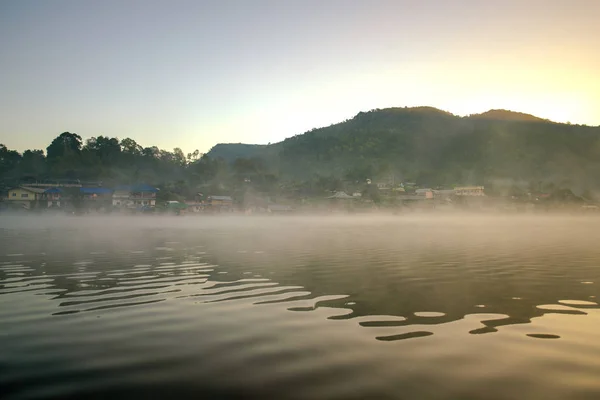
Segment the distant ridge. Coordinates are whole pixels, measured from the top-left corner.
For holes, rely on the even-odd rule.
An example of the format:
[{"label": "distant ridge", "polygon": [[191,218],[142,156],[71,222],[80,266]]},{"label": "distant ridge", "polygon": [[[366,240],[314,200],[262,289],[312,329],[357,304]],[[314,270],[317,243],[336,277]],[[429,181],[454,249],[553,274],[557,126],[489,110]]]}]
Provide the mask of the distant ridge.
[{"label": "distant ridge", "polygon": [[529,114],[518,112],[502,109],[493,109],[479,114],[473,114],[467,117],[469,118],[476,119],[485,119],[492,120],[503,121],[544,122],[552,122]]},{"label": "distant ridge", "polygon": [[360,112],[350,119],[324,127],[318,127],[270,145],[219,144],[207,154],[211,157],[220,157],[229,162],[234,162],[237,157],[261,158],[267,167],[282,180],[303,182],[318,179],[336,179],[352,181],[376,180],[391,176],[428,186],[449,186],[459,184],[483,184],[497,179],[534,183],[544,181],[581,189],[600,188],[600,158],[600,127],[567,124],[549,121],[529,114],[499,109],[463,117],[431,107],[394,107]]},{"label": "distant ridge", "polygon": [[262,154],[262,152],[268,145],[249,144],[237,143],[219,143],[210,150],[208,154],[211,158],[222,158],[226,160],[231,161],[241,157],[250,158]]},{"label": "distant ridge", "polygon": [[400,114],[404,113],[409,114],[438,115],[451,116],[455,117],[455,115],[447,111],[442,110],[434,107],[428,106],[418,106],[414,107],[395,107],[380,109],[374,109],[369,112],[374,112],[393,113]]}]

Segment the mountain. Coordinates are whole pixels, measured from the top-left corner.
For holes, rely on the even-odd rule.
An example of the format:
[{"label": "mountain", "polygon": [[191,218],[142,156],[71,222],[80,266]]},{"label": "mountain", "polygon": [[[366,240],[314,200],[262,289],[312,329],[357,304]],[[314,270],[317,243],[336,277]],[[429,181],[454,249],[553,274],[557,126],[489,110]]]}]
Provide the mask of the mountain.
[{"label": "mountain", "polygon": [[208,156],[212,158],[221,158],[230,162],[238,158],[251,158],[262,155],[265,151],[266,145],[245,144],[239,143],[225,143],[221,144],[217,144],[209,151]]},{"label": "mountain", "polygon": [[315,129],[272,145],[261,146],[220,144],[214,147],[208,155],[226,154],[231,161],[233,156],[262,158],[283,179],[300,180],[313,178],[317,175],[353,180],[368,178],[379,179],[392,175],[400,179],[415,181],[423,185],[439,185],[463,183],[483,184],[500,180],[532,183],[545,182],[581,187],[600,187],[600,128],[556,123],[529,115],[505,110],[493,110],[480,114],[462,117],[430,107],[378,109],[359,113],[353,118],[327,127]]},{"label": "mountain", "polygon": [[484,119],[502,121],[519,121],[540,122],[547,121],[540,118],[529,114],[517,112],[501,109],[494,109],[483,113],[470,115],[469,118],[474,119]]}]

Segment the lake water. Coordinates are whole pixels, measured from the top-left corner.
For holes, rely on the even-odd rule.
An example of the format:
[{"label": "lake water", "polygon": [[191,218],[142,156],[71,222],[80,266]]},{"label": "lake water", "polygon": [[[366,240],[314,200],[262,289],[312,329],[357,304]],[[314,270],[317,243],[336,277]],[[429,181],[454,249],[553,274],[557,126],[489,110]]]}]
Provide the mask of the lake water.
[{"label": "lake water", "polygon": [[600,399],[600,248],[600,218],[545,216],[416,216],[339,217],[123,217],[0,217],[0,392],[4,398],[131,398],[422,399]]}]

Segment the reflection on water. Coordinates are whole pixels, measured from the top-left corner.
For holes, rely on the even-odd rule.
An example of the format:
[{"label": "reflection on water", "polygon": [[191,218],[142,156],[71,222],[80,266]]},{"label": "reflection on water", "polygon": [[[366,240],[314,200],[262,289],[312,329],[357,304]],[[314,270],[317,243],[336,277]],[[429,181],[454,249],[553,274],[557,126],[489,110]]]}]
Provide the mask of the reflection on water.
[{"label": "reflection on water", "polygon": [[239,397],[298,398],[600,398],[600,311],[596,299],[600,277],[597,236],[600,220],[553,217],[510,218],[409,218],[405,217],[336,219],[281,218],[115,219],[80,218],[43,220],[2,218],[0,231],[0,389],[13,398],[151,395],[188,396],[207,398]]}]

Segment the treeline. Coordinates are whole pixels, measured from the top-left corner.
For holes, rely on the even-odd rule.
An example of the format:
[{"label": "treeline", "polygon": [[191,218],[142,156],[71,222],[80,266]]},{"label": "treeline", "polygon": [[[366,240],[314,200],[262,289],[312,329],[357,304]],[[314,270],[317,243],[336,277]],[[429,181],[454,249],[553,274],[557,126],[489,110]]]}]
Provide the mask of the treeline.
[{"label": "treeline", "polygon": [[83,140],[79,134],[64,132],[52,141],[46,150],[27,150],[21,154],[0,144],[0,191],[5,192],[12,187],[24,184],[80,181],[84,184],[111,187],[126,184],[147,183],[160,188],[159,200],[182,200],[195,198],[198,193],[209,195],[232,195],[239,203],[254,196],[263,199],[267,196],[274,200],[281,196],[294,199],[313,196],[322,197],[335,190],[364,191],[366,181],[355,179],[353,175],[350,180],[341,178],[330,173],[314,174],[304,180],[291,177],[280,177],[277,169],[260,157],[238,157],[226,160],[221,157],[211,157],[198,151],[186,154],[179,148],[169,151],[155,147],[143,147],[131,138],[122,139],[99,136]]},{"label": "treeline", "polygon": [[354,118],[327,127],[315,129],[271,145],[218,144],[207,155],[196,152],[185,154],[179,147],[169,151],[153,147],[143,147],[131,138],[122,139],[100,136],[84,140],[77,134],[66,132],[55,138],[45,150],[30,150],[20,153],[0,145],[0,180],[3,190],[10,186],[35,181],[64,179],[101,182],[107,187],[123,184],[148,183],[161,188],[161,195],[167,199],[190,198],[199,192],[234,196],[239,199],[250,190],[271,196],[285,195],[296,198],[308,196],[323,196],[326,190],[365,191],[365,182],[413,182],[419,187],[448,188],[458,185],[483,185],[489,193],[504,195],[517,192],[550,192],[567,188],[578,195],[600,191],[600,127],[594,127],[554,123],[528,115],[499,110],[467,117],[460,117],[429,107],[382,109],[358,113]]},{"label": "treeline", "polygon": [[71,181],[94,182],[106,187],[144,182],[161,188],[160,196],[167,200],[191,198],[198,192],[233,195],[238,190],[251,188],[261,192],[273,192],[277,187],[278,178],[268,171],[262,159],[240,158],[231,164],[220,158],[213,159],[196,151],[186,154],[178,147],[169,152],[155,146],[143,147],[131,138],[122,139],[100,136],[90,138],[84,141],[79,134],[64,132],[52,141],[46,150],[27,150],[21,154],[0,144],[0,180],[3,192],[13,186],[29,183]]}]

